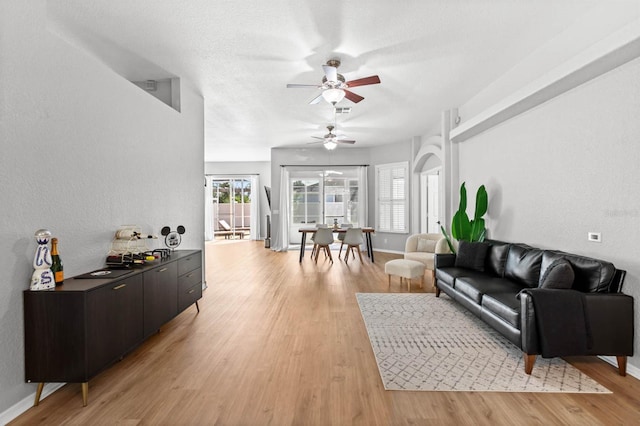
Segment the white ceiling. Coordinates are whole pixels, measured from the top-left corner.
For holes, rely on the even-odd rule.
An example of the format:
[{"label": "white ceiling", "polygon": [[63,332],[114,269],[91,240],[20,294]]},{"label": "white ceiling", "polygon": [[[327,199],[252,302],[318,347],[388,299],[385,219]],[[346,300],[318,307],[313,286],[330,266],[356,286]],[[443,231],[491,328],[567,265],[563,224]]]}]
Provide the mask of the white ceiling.
[{"label": "white ceiling", "polygon": [[560,33],[598,2],[581,0],[417,0],[401,1],[379,0],[91,0],[47,0],[48,21],[65,29],[80,44],[131,80],[176,76],[190,81],[205,99],[205,161],[269,161],[271,147],[322,147],[308,144],[314,136],[323,136],[333,116],[332,106],[324,102],[314,105],[307,104],[319,93],[314,89],[286,89],[286,83],[319,84],[323,75],[322,66],[328,59],[338,58],[343,62],[338,71],[349,80],[378,74],[382,84],[352,88],[354,92],[366,98],[356,105],[345,99],[338,106],[352,106],[352,113],[338,117],[338,131],[357,141],[355,148],[403,141],[424,134],[438,122],[441,111],[460,106],[540,46]]}]

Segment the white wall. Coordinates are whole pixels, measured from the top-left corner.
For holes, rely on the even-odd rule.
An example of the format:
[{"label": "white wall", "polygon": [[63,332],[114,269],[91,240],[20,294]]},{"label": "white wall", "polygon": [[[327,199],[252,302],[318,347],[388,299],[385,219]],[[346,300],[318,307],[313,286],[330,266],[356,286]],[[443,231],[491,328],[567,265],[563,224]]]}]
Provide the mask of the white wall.
[{"label": "white wall", "polygon": [[253,190],[258,191],[260,202],[260,238],[266,238],[267,229],[266,220],[266,215],[271,215],[264,188],[264,186],[271,186],[271,162],[205,162],[205,174],[210,175],[223,175],[227,176],[240,175],[259,175],[259,179],[260,187]]},{"label": "white wall", "polygon": [[182,80],[182,114],[145,93],[93,58],[71,46],[46,30],[46,1],[3,0],[0,12],[0,167],[0,233],[4,241],[0,248],[0,269],[3,277],[0,289],[0,414],[35,391],[35,384],[24,384],[22,291],[29,288],[35,242],[33,235],[38,228],[49,228],[60,240],[59,246],[67,277],[103,267],[115,229],[121,224],[138,224],[144,232],[158,233],[162,227],[184,225],[186,230],[181,248],[203,249],[203,188],[204,140],[203,98]]},{"label": "white wall", "polygon": [[[489,195],[490,205],[487,224],[490,237],[509,241],[518,241],[545,248],[552,248],[608,260],[628,272],[623,291],[635,297],[635,353],[640,354],[640,337],[638,331],[640,320],[640,260],[637,255],[640,230],[640,102],[640,58],[612,71],[503,124],[460,144],[460,178],[473,188],[485,183]],[[591,231],[602,233],[602,243],[587,242],[587,234]],[[640,368],[640,355],[629,360],[630,365]]]}]

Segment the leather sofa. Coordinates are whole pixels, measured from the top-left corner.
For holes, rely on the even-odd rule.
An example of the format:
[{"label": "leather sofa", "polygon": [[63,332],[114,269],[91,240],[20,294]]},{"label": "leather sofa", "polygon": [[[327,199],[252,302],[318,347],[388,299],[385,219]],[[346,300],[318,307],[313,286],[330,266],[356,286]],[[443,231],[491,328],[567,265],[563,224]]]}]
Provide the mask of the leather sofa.
[{"label": "leather sofa", "polygon": [[[554,250],[547,250],[519,244],[488,240],[483,243],[461,243],[457,254],[436,254],[434,259],[436,272],[436,298],[443,292],[482,319],[523,351],[525,372],[531,374],[537,354],[545,357],[585,355],[616,356],[620,375],[626,375],[626,358],[633,355],[634,317],[632,297],[621,293],[625,271],[617,269],[609,262]],[[540,288],[542,277],[547,284],[555,266],[563,264],[571,276],[565,288]],[[469,262],[470,251],[473,261]]]}]

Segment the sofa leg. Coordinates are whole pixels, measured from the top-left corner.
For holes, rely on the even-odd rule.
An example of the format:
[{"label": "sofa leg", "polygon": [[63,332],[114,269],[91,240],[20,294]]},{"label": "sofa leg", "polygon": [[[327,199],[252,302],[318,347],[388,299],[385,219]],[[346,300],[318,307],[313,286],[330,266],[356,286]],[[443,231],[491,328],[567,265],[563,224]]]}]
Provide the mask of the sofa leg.
[{"label": "sofa leg", "polygon": [[626,376],[627,356],[616,356],[618,366],[619,374],[622,376]]},{"label": "sofa leg", "polygon": [[439,289],[437,285],[437,280],[436,282],[434,279],[433,284],[435,288],[435,293],[436,297],[439,297],[440,295],[441,290]]},{"label": "sofa leg", "polygon": [[536,359],[536,355],[532,355],[524,353],[523,352],[524,358],[525,373],[529,376],[532,372],[533,367]]}]

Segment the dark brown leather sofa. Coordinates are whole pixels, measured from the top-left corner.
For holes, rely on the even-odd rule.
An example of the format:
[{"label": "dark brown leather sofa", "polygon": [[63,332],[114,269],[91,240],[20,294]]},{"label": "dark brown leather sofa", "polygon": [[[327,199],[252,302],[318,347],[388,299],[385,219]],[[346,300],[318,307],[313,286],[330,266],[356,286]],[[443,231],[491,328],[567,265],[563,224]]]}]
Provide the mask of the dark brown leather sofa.
[{"label": "dark brown leather sofa", "polygon": [[[525,372],[530,375],[537,355],[545,357],[584,355],[616,356],[620,375],[626,375],[626,358],[633,355],[634,317],[632,297],[621,293],[625,271],[617,269],[609,262],[554,250],[544,250],[526,245],[490,240],[483,243],[479,254],[475,244],[465,244],[465,256],[460,248],[457,254],[439,254],[435,255],[436,297],[444,292],[490,325],[523,351]],[[565,264],[572,274],[571,288],[540,288],[541,277],[548,278],[551,272],[550,266],[555,267],[559,262]],[[474,247],[475,263],[469,266],[468,257],[469,247]]]}]

